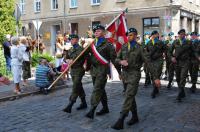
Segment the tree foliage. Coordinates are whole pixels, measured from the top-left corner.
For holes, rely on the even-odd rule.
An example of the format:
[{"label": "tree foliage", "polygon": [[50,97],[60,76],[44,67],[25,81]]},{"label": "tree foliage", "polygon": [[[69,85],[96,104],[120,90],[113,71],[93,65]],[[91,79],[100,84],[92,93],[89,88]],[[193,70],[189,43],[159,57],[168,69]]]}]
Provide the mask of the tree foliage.
[{"label": "tree foliage", "polygon": [[15,0],[0,0],[0,59],[1,57],[0,62],[0,74],[1,72],[4,76],[6,73],[6,68],[5,59],[3,53],[2,44],[5,39],[6,34],[9,34],[14,35],[15,33],[15,29],[16,23],[15,19],[13,15],[15,7]]},{"label": "tree foliage", "polygon": [[15,19],[13,15],[15,8],[15,0],[0,0],[1,1],[0,4],[0,43],[2,43],[5,38],[5,35],[8,34],[13,34],[11,35],[15,34],[16,24],[16,23]]}]

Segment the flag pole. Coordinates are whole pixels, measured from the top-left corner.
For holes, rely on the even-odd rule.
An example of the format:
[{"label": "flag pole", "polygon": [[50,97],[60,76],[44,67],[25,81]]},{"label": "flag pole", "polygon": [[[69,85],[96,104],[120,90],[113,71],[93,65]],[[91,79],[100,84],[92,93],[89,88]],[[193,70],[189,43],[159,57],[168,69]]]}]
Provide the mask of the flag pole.
[{"label": "flag pole", "polygon": [[126,8],[126,9],[121,12],[123,13],[121,13],[110,22],[105,28],[106,29],[113,23],[125,12],[127,12],[128,8]]},{"label": "flag pole", "polygon": [[76,61],[81,57],[90,46],[92,43],[88,44],[80,54],[74,59],[72,63],[68,65],[68,66],[56,79],[51,85],[47,88],[48,90],[52,88],[53,84],[54,86],[56,82],[65,74]]}]

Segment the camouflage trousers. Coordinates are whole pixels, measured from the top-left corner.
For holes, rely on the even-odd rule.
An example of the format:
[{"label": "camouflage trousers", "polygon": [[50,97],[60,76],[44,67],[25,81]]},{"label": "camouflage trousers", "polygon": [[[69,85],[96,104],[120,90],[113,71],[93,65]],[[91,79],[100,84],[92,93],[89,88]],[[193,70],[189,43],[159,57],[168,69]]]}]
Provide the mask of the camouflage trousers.
[{"label": "camouflage trousers", "polygon": [[105,86],[107,81],[107,76],[97,76],[99,77],[92,76],[93,86],[94,87],[91,97],[91,106],[94,107],[98,106],[98,105],[100,101],[103,105],[105,101],[106,103],[107,101],[107,95],[105,90]]},{"label": "camouflage trousers", "polygon": [[185,86],[186,82],[186,79],[188,75],[188,73],[190,62],[189,63],[186,59],[186,61],[178,61],[175,67],[176,76],[176,80],[179,88],[179,90],[183,90]]},{"label": "camouflage trousers", "polygon": [[82,77],[84,76],[72,76],[72,80],[73,84],[72,91],[70,98],[70,101],[76,102],[76,100],[78,97],[81,98],[85,98],[85,94],[82,84]]},{"label": "camouflage trousers", "polygon": [[191,62],[190,65],[189,71],[191,78],[191,80],[192,84],[196,84],[197,83],[198,75],[199,67],[199,63],[197,62]]},{"label": "camouflage trousers", "polygon": [[137,109],[135,98],[136,95],[138,90],[139,85],[139,81],[141,77],[141,72],[139,71],[133,71],[129,72],[128,76],[127,87],[125,95],[125,99],[122,107],[121,113],[123,114],[127,114],[130,112],[128,111],[133,111]]}]

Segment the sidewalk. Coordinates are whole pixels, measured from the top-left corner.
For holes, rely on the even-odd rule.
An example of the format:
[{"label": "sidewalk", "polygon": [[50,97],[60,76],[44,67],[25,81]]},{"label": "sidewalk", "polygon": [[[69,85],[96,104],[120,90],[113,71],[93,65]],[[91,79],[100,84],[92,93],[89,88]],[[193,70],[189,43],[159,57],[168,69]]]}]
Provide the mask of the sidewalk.
[{"label": "sidewalk", "polygon": [[[28,86],[24,86],[20,85],[21,89],[23,90],[22,94],[18,95],[13,92],[15,86],[13,82],[12,81],[10,85],[8,85],[0,86],[0,102],[5,101],[11,100],[10,101],[23,97],[36,94],[39,94],[39,87],[38,89],[35,85],[35,79],[34,77],[28,80],[29,85]],[[72,86],[72,81],[70,77],[70,80],[66,80],[65,84],[63,85],[64,84],[59,84],[53,88],[52,87],[51,92],[55,90],[66,88],[68,88]],[[91,77],[87,72],[83,78],[82,83],[84,84],[92,82]]]}]

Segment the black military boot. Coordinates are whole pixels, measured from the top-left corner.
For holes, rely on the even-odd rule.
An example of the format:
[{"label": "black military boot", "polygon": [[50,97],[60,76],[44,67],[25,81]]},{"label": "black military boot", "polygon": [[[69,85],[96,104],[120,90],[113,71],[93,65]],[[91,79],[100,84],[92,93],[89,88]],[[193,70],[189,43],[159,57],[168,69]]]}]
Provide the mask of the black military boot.
[{"label": "black military boot", "polygon": [[127,125],[133,125],[139,122],[138,115],[137,114],[137,110],[136,110],[132,112],[132,117],[127,123]]},{"label": "black military boot", "polygon": [[152,99],[153,97],[154,99],[159,92],[158,88],[154,86],[154,88],[151,95]]},{"label": "black military boot", "polygon": [[167,89],[170,90],[172,85],[171,86],[171,82],[170,80],[167,86]]},{"label": "black military boot", "polygon": [[87,118],[93,119],[94,117],[94,113],[96,109],[96,107],[92,106],[94,107],[91,107],[90,111],[85,115]]},{"label": "black military boot", "polygon": [[196,92],[196,85],[194,83],[190,89],[191,92],[194,93]]},{"label": "black military boot", "polygon": [[144,86],[146,87],[151,84],[151,80],[150,79],[146,77],[145,80],[145,82]]},{"label": "black military boot", "polygon": [[78,110],[86,109],[87,108],[87,104],[85,98],[86,97],[82,98],[81,99],[81,103],[79,107],[77,107],[77,111]]},{"label": "black military boot", "polygon": [[124,121],[127,115],[123,114],[122,113],[116,123],[112,126],[110,127],[116,130],[120,130],[124,128]]},{"label": "black military boot", "polygon": [[75,102],[71,101],[70,101],[67,107],[63,109],[64,112],[71,113],[71,111],[72,107]]},{"label": "black military boot", "polygon": [[185,92],[183,88],[181,88],[176,99],[178,102],[182,102],[182,98],[186,97],[185,96]]},{"label": "black military boot", "polygon": [[103,107],[99,112],[96,112],[96,115],[100,115],[98,116],[103,115],[109,113],[109,109],[108,106],[107,101],[103,101],[102,103]]}]

